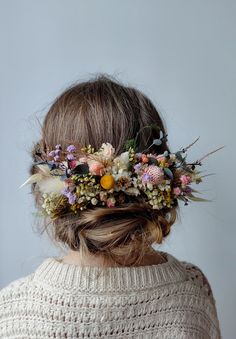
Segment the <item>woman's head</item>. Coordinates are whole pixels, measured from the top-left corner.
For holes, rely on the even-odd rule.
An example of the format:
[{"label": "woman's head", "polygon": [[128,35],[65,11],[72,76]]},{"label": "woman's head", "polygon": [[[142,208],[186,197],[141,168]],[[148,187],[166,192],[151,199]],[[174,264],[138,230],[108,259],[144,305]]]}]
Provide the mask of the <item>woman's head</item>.
[{"label": "woman's head", "polygon": [[[156,129],[141,128],[148,125],[153,124],[158,125],[161,131],[165,132],[163,122],[157,110],[150,100],[138,90],[121,84],[107,76],[101,75],[88,81],[75,84],[67,89],[55,99],[44,120],[42,128],[42,136],[40,143],[42,150],[53,149],[56,144],[60,144],[64,148],[71,143],[79,143],[85,146],[89,144],[96,149],[99,149],[103,142],[109,142],[115,149],[115,156],[120,154],[126,141],[135,137],[137,132],[141,130],[137,140],[137,150],[141,151],[151,144],[153,140],[161,136]],[[156,243],[161,243],[164,237],[169,233],[170,229],[176,218],[176,210],[177,206],[160,210],[151,210],[146,203],[138,200],[132,203],[126,203],[119,207],[107,208],[97,207],[82,211],[77,215],[69,214],[50,222],[54,239],[63,243],[73,250],[77,250],[83,253],[96,253],[118,264],[132,265],[140,261],[145,254],[152,251],[151,244]],[[155,153],[162,153],[168,149],[165,139],[160,146],[153,146]],[[37,206],[40,207],[40,194],[32,186]],[[37,172],[37,168],[32,165],[31,174]],[[33,149],[31,156],[35,157],[36,149]]]},{"label": "woman's head", "polygon": [[[113,80],[104,76],[98,76],[97,78],[84,82],[76,84],[67,89],[54,101],[45,118],[43,126],[43,141],[45,145],[53,148],[59,141],[63,148],[70,142],[79,140],[81,144],[91,144],[94,148],[98,149],[103,142],[110,142],[116,150],[118,155],[121,151],[125,141],[135,136],[138,130],[142,127],[151,123],[155,123],[164,131],[163,123],[158,112],[150,100],[146,96],[136,89],[124,86]],[[140,135],[139,145],[142,150],[153,141],[153,137],[158,137],[157,132],[145,129]],[[162,152],[168,148],[164,142],[158,151]]]}]

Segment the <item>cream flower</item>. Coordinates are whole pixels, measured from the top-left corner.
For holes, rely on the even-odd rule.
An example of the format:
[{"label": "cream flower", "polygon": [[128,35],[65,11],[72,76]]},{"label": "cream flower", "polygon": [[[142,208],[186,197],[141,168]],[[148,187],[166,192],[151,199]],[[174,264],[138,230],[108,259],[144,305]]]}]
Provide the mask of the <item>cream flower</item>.
[{"label": "cream flower", "polygon": [[54,193],[59,195],[61,194],[61,190],[65,187],[64,184],[64,183],[59,177],[55,176],[50,178],[45,178],[45,179],[38,182],[38,186],[40,191],[44,193]]},{"label": "cream flower", "polygon": [[107,159],[111,159],[113,157],[115,150],[111,144],[109,143],[103,143],[101,147],[99,152],[103,157]]},{"label": "cream flower", "polygon": [[128,170],[129,160],[129,152],[127,151],[120,154],[120,155],[113,160],[114,166],[113,166],[115,169],[117,173],[121,173]]},{"label": "cream flower", "polygon": [[131,188],[128,188],[124,191],[129,195],[135,195],[136,196],[140,194],[140,192],[137,188],[133,187],[129,187]]}]

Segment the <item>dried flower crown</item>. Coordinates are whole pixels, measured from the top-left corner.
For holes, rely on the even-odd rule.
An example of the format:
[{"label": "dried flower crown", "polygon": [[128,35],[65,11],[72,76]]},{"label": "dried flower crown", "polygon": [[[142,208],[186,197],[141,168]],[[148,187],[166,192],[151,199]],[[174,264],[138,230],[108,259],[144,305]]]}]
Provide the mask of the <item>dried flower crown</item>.
[{"label": "dried flower crown", "polygon": [[[89,145],[78,150],[76,146],[71,144],[64,151],[59,143],[54,150],[49,150],[44,158],[39,150],[37,154],[40,160],[33,163],[40,170],[31,176],[21,187],[27,184],[37,184],[43,198],[42,210],[44,215],[49,215],[53,220],[69,212],[77,213],[82,210],[95,205],[99,206],[110,207],[118,206],[123,203],[129,198],[136,197],[148,203],[152,209],[170,208],[176,204],[177,200],[182,200],[186,206],[189,201],[210,201],[196,196],[192,193],[200,193],[191,187],[192,183],[199,184],[204,176],[197,170],[197,166],[201,166],[204,158],[222,148],[221,147],[207,154],[199,160],[192,163],[186,161],[187,151],[199,138],[188,146],[174,153],[166,151],[162,154],[150,153],[150,149],[152,145],[160,146],[167,137],[159,128],[159,138],[153,140],[152,144],[144,151],[136,153],[136,144],[138,132],[135,139],[127,140],[124,146],[124,152],[115,157],[115,150],[110,143],[103,143],[98,151]],[[160,128],[154,124],[143,127]]]}]

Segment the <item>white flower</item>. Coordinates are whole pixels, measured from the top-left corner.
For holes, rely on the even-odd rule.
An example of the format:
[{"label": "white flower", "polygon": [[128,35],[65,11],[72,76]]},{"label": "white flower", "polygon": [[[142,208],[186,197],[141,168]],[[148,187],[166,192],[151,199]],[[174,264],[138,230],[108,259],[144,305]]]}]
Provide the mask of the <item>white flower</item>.
[{"label": "white flower", "polygon": [[158,194],[158,190],[156,189],[154,189],[152,193],[153,196],[157,196]]},{"label": "white flower", "polygon": [[119,157],[116,157],[119,159],[120,163],[122,163],[127,166],[129,163],[129,152],[127,151],[122,153],[121,153]]},{"label": "white flower", "polygon": [[120,171],[117,173],[118,172],[114,173],[113,171],[113,175],[115,179],[116,182],[120,177],[125,177],[130,178],[130,173],[126,171]]},{"label": "white flower", "polygon": [[103,143],[101,147],[99,152],[103,157],[107,159],[111,159],[113,157],[115,150],[111,144],[109,143]]},{"label": "white flower", "polygon": [[61,190],[65,187],[64,182],[65,181],[60,180],[60,178],[56,176],[52,176],[51,178],[45,178],[45,179],[38,182],[39,190],[44,193],[50,193],[54,192],[56,194],[61,194]]},{"label": "white flower", "polygon": [[95,196],[95,193],[94,192],[90,192],[89,191],[88,196],[93,197]]},{"label": "white flower", "polygon": [[126,189],[125,192],[130,195],[135,195],[136,196],[140,194],[140,192],[137,188],[133,187],[130,187]]},{"label": "white flower", "polygon": [[170,160],[175,161],[176,159],[176,155],[173,153],[172,153],[169,155],[170,159]]},{"label": "white flower", "polygon": [[165,186],[166,188],[165,184],[159,184],[158,187],[160,190],[161,191],[165,191]]},{"label": "white flower", "polygon": [[99,202],[98,201],[96,198],[92,198],[91,201],[92,204],[95,205]]},{"label": "white flower", "polygon": [[147,184],[147,188],[150,190],[154,189],[153,188],[153,185],[152,184],[148,182]]},{"label": "white flower", "polygon": [[129,152],[127,151],[122,153],[117,157],[115,158],[113,162],[114,162],[116,168],[117,166],[118,168],[118,170],[126,170],[128,169],[129,161],[130,163],[129,158]]}]

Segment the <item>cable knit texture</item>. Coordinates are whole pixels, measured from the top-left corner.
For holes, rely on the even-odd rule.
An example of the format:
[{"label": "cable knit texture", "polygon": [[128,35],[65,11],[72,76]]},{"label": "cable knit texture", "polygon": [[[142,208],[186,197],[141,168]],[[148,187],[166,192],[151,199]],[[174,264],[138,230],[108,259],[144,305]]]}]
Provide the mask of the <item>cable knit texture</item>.
[{"label": "cable knit texture", "polygon": [[159,252],[168,259],[166,263],[154,265],[131,267],[106,267],[102,270],[98,267],[83,267],[62,262],[60,257],[51,257],[46,259],[29,275],[14,281],[0,291],[0,338],[9,339],[37,339],[56,338],[60,339],[93,338],[133,338],[190,339],[194,338],[198,339],[221,338],[215,300],[206,277],[197,266],[179,260],[167,252]]}]

